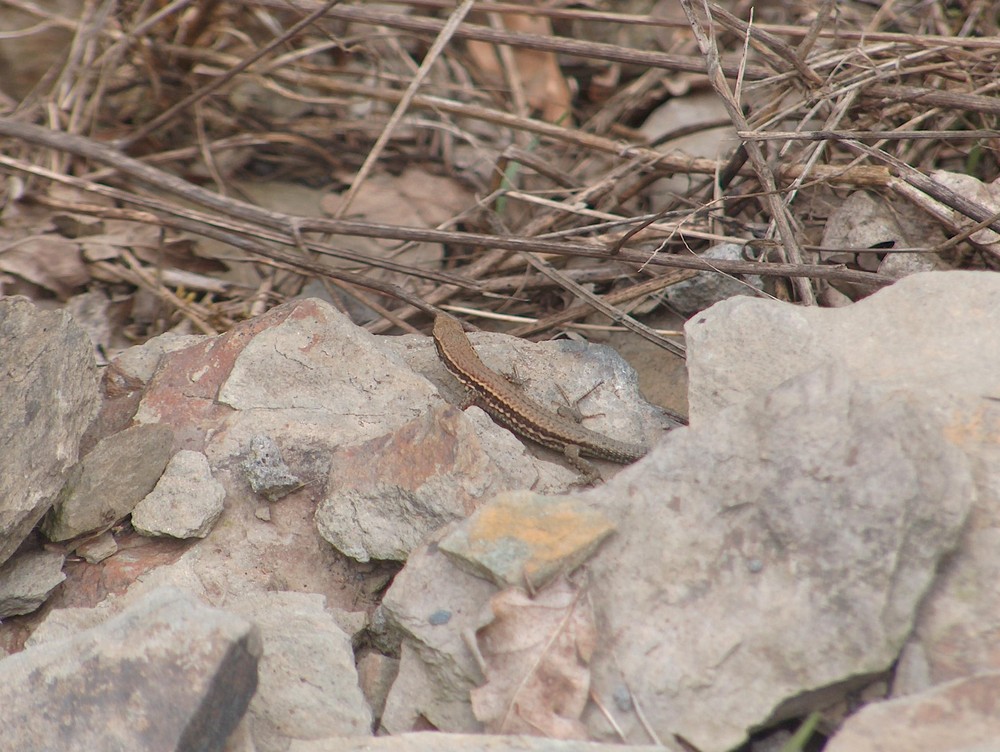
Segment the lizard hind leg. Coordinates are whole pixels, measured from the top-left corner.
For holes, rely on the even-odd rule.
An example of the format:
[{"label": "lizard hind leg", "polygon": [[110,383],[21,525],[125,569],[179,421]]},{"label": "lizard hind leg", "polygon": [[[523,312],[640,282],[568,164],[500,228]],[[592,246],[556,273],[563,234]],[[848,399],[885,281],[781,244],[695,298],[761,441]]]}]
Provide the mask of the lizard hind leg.
[{"label": "lizard hind leg", "polygon": [[586,485],[592,485],[604,480],[597,467],[582,457],[580,453],[580,447],[572,444],[567,444],[564,449],[564,454],[571,465],[579,471],[582,479]]}]

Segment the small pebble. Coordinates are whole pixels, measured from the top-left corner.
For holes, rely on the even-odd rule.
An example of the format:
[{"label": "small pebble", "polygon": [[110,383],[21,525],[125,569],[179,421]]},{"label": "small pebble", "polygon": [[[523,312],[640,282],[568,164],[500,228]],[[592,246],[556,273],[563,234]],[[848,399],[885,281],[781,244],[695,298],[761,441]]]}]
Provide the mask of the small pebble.
[{"label": "small pebble", "polygon": [[437,626],[446,624],[451,620],[452,612],[441,609],[443,610],[438,610],[431,614],[427,621],[433,626]]},{"label": "small pebble", "polygon": [[613,700],[620,711],[625,712],[630,712],[633,708],[633,704],[630,691],[625,685],[619,685],[613,692]]}]

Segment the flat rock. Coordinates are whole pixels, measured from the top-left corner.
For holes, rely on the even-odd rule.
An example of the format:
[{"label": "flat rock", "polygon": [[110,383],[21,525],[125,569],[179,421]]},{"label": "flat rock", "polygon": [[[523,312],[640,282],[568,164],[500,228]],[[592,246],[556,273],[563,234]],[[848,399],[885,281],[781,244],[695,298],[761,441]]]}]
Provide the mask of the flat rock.
[{"label": "flat rock", "polygon": [[65,557],[62,553],[43,551],[31,551],[16,555],[0,566],[0,620],[13,616],[27,614],[37,610],[48,597],[52,590],[65,580],[65,574],[61,571]]},{"label": "flat rock", "polygon": [[[968,459],[948,439],[955,426],[919,396],[854,382],[846,370],[831,364],[792,380],[754,404],[731,408],[689,430],[673,432],[645,461],[626,469],[605,487],[583,495],[616,521],[620,530],[590,562],[591,593],[606,643],[594,662],[594,687],[605,708],[620,708],[615,699],[623,692],[661,739],[678,734],[704,752],[728,750],[742,743],[751,729],[761,728],[835,699],[891,667],[915,622],[917,607],[933,581],[938,562],[955,547],[975,492]],[[648,739],[633,711],[614,713],[632,740]],[[592,714],[592,734],[611,733],[604,717]]]},{"label": "flat rock", "polygon": [[135,506],[132,512],[132,523],[137,532],[147,535],[166,535],[178,538],[205,538],[222,513],[225,499],[225,488],[213,478],[208,461],[203,453],[182,449],[171,458],[153,490]]},{"label": "flat rock", "polygon": [[[391,433],[339,453],[332,460],[326,495],[317,507],[316,520],[319,533],[341,552],[359,561],[380,560],[406,560],[411,550],[430,533],[473,512],[481,499],[510,488],[529,486],[538,477],[525,457],[524,450],[510,434],[499,434],[499,439],[511,442],[507,452],[491,453],[484,445],[474,420],[450,406],[439,405]],[[480,413],[479,420],[489,422],[488,417]],[[507,461],[520,455],[521,462]]]},{"label": "flat rock", "polygon": [[317,594],[282,592],[253,594],[228,604],[226,609],[251,621],[259,628],[263,644],[263,652],[258,671],[258,689],[250,705],[247,719],[256,752],[284,752],[292,740],[308,740],[327,737],[371,736],[371,712],[360,689],[350,638],[326,609],[324,597]]},{"label": "flat rock", "polygon": [[407,734],[364,740],[350,738],[318,740],[311,742],[294,742],[287,752],[661,752],[680,749],[675,747],[589,743],[578,741],[569,741],[530,736],[508,736],[460,734],[427,732]]},{"label": "flat rock", "polygon": [[1000,672],[989,672],[944,683],[924,692],[904,698],[869,704],[850,717],[824,748],[825,752],[990,752],[1000,747]]},{"label": "flat rock", "polygon": [[0,484],[0,564],[7,560],[49,508],[64,482],[66,473],[77,460],[82,436],[98,409],[99,397],[97,375],[91,344],[83,330],[63,311],[42,312],[25,298],[15,297],[0,300],[0,362],[4,375],[0,382]]},{"label": "flat rock", "polygon": [[835,309],[786,305],[742,296],[723,301],[689,320],[685,327],[688,352],[690,418],[692,426],[729,405],[757,400],[781,383],[828,360],[838,360],[858,378],[907,388],[979,397],[1000,394],[1000,351],[995,334],[1000,330],[1000,275],[969,270],[913,274],[853,305]]},{"label": "flat rock", "polygon": [[440,549],[451,556],[458,566],[475,575],[490,579],[500,587],[527,587],[529,592],[542,588],[560,574],[569,573],[590,557],[601,543],[614,531],[614,525],[606,516],[572,497],[553,497],[522,491],[498,495],[477,510],[470,518],[453,529],[439,544]]},{"label": "flat rock", "polygon": [[249,704],[257,683],[257,664],[261,649],[259,633],[247,620],[204,606],[176,590],[161,590],[100,626],[64,639],[42,644],[0,660],[0,733],[8,749],[84,751],[101,750],[221,750]]},{"label": "flat rock", "polygon": [[1000,534],[1000,443],[1000,403],[988,397],[1000,396],[1000,347],[996,346],[1000,322],[1000,277],[992,273],[954,271],[912,275],[850,307],[839,309],[808,309],[743,298],[724,302],[692,319],[687,325],[693,425],[732,404],[760,400],[774,386],[831,359],[838,361],[859,380],[922,395],[926,405],[938,410],[950,425],[946,439],[968,457],[975,482],[975,502],[956,552],[945,561],[923,605],[913,635],[901,654],[892,689],[896,696],[919,692],[933,685],[987,670],[1000,671],[1000,658],[995,647],[1000,641]]},{"label": "flat rock", "polygon": [[170,458],[173,433],[167,426],[155,425],[134,426],[104,439],[73,468],[42,526],[42,531],[52,541],[62,541],[106,528],[130,514],[138,502],[151,492]]},{"label": "flat rock", "polygon": [[[432,540],[413,551],[405,568],[396,576],[375,617],[384,618],[387,628],[402,636],[400,669],[387,700],[382,719],[382,730],[391,734],[400,734],[419,728],[419,724],[428,722],[438,729],[471,733],[482,731],[482,726],[472,713],[469,691],[484,682],[484,678],[467,644],[467,640],[483,622],[483,607],[497,590],[494,584],[459,570]],[[449,527],[437,535],[447,534]]]}]

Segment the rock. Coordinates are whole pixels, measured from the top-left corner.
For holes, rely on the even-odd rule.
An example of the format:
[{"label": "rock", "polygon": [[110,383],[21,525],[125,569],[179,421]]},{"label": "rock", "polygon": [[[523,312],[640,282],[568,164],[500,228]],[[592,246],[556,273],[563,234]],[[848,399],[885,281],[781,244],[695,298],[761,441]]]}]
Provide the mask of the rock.
[{"label": "rock", "polygon": [[466,640],[483,622],[483,609],[497,589],[493,584],[460,571],[432,541],[412,552],[406,567],[398,574],[386,595],[376,616],[383,615],[390,629],[402,636],[399,674],[389,694],[382,719],[382,730],[392,735],[415,730],[423,722],[441,730],[479,732],[483,728],[472,713],[469,691],[485,680]]},{"label": "rock", "polygon": [[692,422],[696,425],[728,405],[760,399],[778,384],[834,358],[861,380],[912,393],[948,420],[947,444],[960,449],[970,461],[976,486],[974,504],[957,551],[944,562],[932,590],[925,599],[913,635],[901,655],[893,686],[895,696],[919,692],[934,684],[1000,668],[996,647],[1000,637],[1000,499],[1000,448],[995,437],[1000,434],[1000,402],[985,397],[1000,396],[1000,352],[995,335],[1000,329],[1000,278],[992,273],[954,271],[912,275],[850,307],[836,310],[806,309],[747,299],[732,300],[719,304],[687,324],[691,380]]},{"label": "rock", "polygon": [[248,722],[255,749],[259,752],[279,752],[287,749],[291,740],[307,740],[333,736],[371,736],[371,713],[359,686],[350,639],[326,610],[323,596],[305,593],[273,592],[248,596],[227,605],[227,609],[254,622],[260,630],[264,650],[258,669],[258,690],[249,707]]},{"label": "rock", "polygon": [[597,548],[614,530],[614,525],[601,513],[570,497],[549,497],[524,491],[501,494],[488,502],[440,541],[439,548],[451,556],[457,565],[472,574],[492,580],[500,587],[526,587],[530,591],[541,589],[558,575],[570,572],[590,557]]},{"label": "rock", "polygon": [[241,465],[246,474],[247,481],[254,492],[261,494],[269,501],[274,501],[286,495],[302,484],[301,480],[293,474],[283,460],[278,445],[271,437],[264,435],[252,436],[247,457]]},{"label": "rock", "polygon": [[147,385],[165,354],[205,340],[205,336],[185,335],[166,333],[123,351],[101,372],[101,390],[104,398],[97,416],[85,434],[80,453],[85,454],[92,450],[98,441],[121,431],[131,425]]},{"label": "rock", "polygon": [[[704,752],[728,750],[743,742],[748,733],[839,698],[892,666],[915,621],[918,604],[932,583],[939,561],[955,547],[975,491],[968,461],[952,444],[948,419],[918,395],[853,380],[845,368],[829,364],[790,381],[753,404],[737,406],[706,418],[690,430],[674,432],[643,461],[626,469],[604,487],[583,495],[617,522],[619,531],[588,564],[593,602],[604,636],[594,663],[594,690],[605,708],[614,708],[616,693],[624,688],[660,739],[679,735]],[[648,739],[634,712],[614,713],[629,739]],[[592,714],[592,734],[611,733],[604,716]]]},{"label": "rock", "polygon": [[184,335],[171,332],[167,332],[150,339],[142,344],[131,347],[120,353],[114,360],[117,370],[129,378],[144,384],[152,379],[164,357],[169,354],[204,342],[209,338],[203,335]]},{"label": "rock", "polygon": [[[851,264],[867,271],[877,272],[898,278],[914,273],[932,271],[942,263],[937,255],[925,253],[894,253],[893,248],[931,247],[945,240],[939,225],[923,211],[909,202],[882,195],[875,196],[865,191],[855,191],[838,205],[828,218],[820,245],[826,248],[871,249],[865,252],[836,251],[815,253],[807,252],[808,259],[829,264]],[[831,285],[856,297],[864,296],[869,291],[851,284],[835,281]]]},{"label": "rock", "polygon": [[[938,270],[943,265],[937,256],[924,253],[889,253],[879,266],[877,273],[898,279],[915,274]],[[927,245],[928,241],[924,239],[921,244]]]},{"label": "rock", "polygon": [[110,532],[105,532],[90,539],[83,542],[76,546],[75,552],[90,564],[96,564],[104,560],[113,555],[118,551],[118,547],[114,537]]},{"label": "rock", "polygon": [[132,523],[137,532],[147,535],[168,535],[176,538],[205,537],[222,513],[225,496],[224,487],[212,477],[208,461],[203,453],[182,449],[171,458],[155,487],[132,511]]},{"label": "rock", "polygon": [[[752,275],[736,276],[719,274],[714,272],[699,272],[696,276],[667,287],[663,293],[663,299],[676,311],[686,317],[705,309],[718,302],[734,296],[752,296],[755,292],[763,289],[763,282],[760,276]],[[744,253],[745,245],[733,243],[723,243],[712,246],[698,256],[708,260],[717,259],[737,261],[745,261]]]},{"label": "rock", "polygon": [[[688,132],[680,136],[675,135],[662,144],[662,148],[681,152],[690,156],[724,160],[739,146],[737,138],[721,99],[710,91],[692,92],[683,91],[684,97],[675,93],[664,103],[652,111],[640,127],[640,131],[649,142],[655,142],[679,130]],[[681,174],[659,179],[650,188],[650,199],[655,207],[673,203],[677,196],[686,194],[698,182],[693,176]],[[687,131],[695,124],[705,125],[693,132]]]},{"label": "rock", "polygon": [[371,739],[332,739],[293,743],[288,752],[666,752],[680,752],[680,748],[673,746],[641,746],[614,744],[600,744],[523,736],[499,736],[426,732]]},{"label": "rock", "polygon": [[112,749],[221,750],[249,704],[257,683],[257,662],[262,650],[258,630],[241,618],[207,607],[175,590],[160,590],[104,624],[74,636],[34,647],[0,661],[0,733],[9,749],[108,750]]},{"label": "rock", "polygon": [[43,533],[52,541],[62,541],[109,527],[129,514],[140,500],[150,493],[164,469],[170,456],[173,433],[167,426],[149,425],[126,429],[103,440],[73,468],[42,526]]},{"label": "rock", "polygon": [[[470,693],[483,679],[481,674],[467,666],[451,664],[456,653],[441,653],[412,639],[404,639],[400,649],[399,670],[386,699],[380,726],[380,735],[395,735],[431,727],[441,729],[459,729],[465,733],[481,733],[484,727],[475,717],[471,707]],[[433,616],[449,614],[447,610],[434,611]]]},{"label": "rock", "polygon": [[63,312],[41,312],[25,298],[0,299],[0,362],[4,375],[0,384],[0,467],[0,565],[9,558],[49,508],[64,482],[67,471],[77,461],[81,437],[98,409],[97,375],[91,345],[83,331]]},{"label": "rock", "polygon": [[[974,400],[975,409],[961,422],[956,421],[952,437],[970,456],[978,489],[977,497],[957,550],[943,565],[931,591],[923,603],[916,628],[900,659],[893,684],[893,694],[899,696],[923,691],[933,685],[987,671],[1000,672],[1000,655],[996,647],[1000,642],[1000,531],[1000,446],[996,439],[1000,434],[1000,401]],[[961,362],[954,365],[963,370],[968,364]]]},{"label": "rock", "polygon": [[[326,495],[316,510],[316,524],[321,535],[344,554],[362,562],[372,560],[405,560],[411,551],[425,536],[450,522],[467,517],[474,510],[479,499],[519,485],[530,485],[537,477],[524,457],[525,449],[507,432],[492,434],[508,441],[507,453],[492,454],[485,449],[477,423],[452,407],[437,406],[394,432],[338,453],[332,460]],[[490,424],[484,431],[497,430],[483,413],[477,418]],[[508,457],[521,455],[520,464],[506,462]]]},{"label": "rock", "polygon": [[380,722],[388,694],[399,671],[400,660],[372,651],[367,651],[359,658],[357,664],[359,681],[362,691],[371,710],[374,723],[376,727]]},{"label": "rock", "polygon": [[[497,373],[515,376],[521,389],[536,402],[555,411],[578,400],[585,426],[603,434],[630,442],[650,445],[677,424],[660,408],[649,404],[640,396],[637,374],[620,355],[609,347],[563,340],[536,343],[504,335],[482,332],[469,335],[470,340],[485,364]],[[507,472],[512,468],[521,476],[530,471],[537,475],[537,482],[516,486],[544,493],[563,493],[579,483],[579,472],[569,465],[561,452],[545,449],[514,435],[484,415],[477,406],[464,410],[488,455]],[[407,336],[389,339],[413,369],[426,376],[453,405],[467,405],[467,391],[441,363],[429,338]],[[607,462],[597,462],[605,478],[615,473],[622,466]]]},{"label": "rock", "polygon": [[109,604],[105,603],[100,608],[54,608],[50,610],[44,619],[25,641],[24,648],[34,647],[58,640],[72,638],[84,631],[99,626],[107,621],[113,610]]},{"label": "rock", "polygon": [[44,551],[33,551],[18,554],[0,566],[0,620],[13,616],[27,614],[37,610],[48,597],[52,590],[65,580],[65,574],[61,571],[66,556],[59,553]]},{"label": "rock", "polygon": [[284,304],[227,332],[164,355],[147,388],[134,418],[138,423],[163,423],[175,429],[175,447],[205,452],[213,471],[233,495],[236,483],[225,483],[229,466],[245,462],[256,437],[267,436],[282,448],[282,457],[289,470],[308,487],[320,486],[329,474],[330,458],[340,451],[384,435],[424,412],[438,398],[427,380],[411,372],[383,341],[359,328],[327,304],[312,299]]},{"label": "rock", "polygon": [[954,271],[914,274],[849,307],[834,309],[809,308],[744,297],[729,299],[691,319],[685,327],[688,351],[690,419],[693,425],[731,404],[756,401],[783,382],[831,359],[840,361],[860,379],[934,393],[963,394],[977,398],[1000,393],[1000,347],[996,346],[996,332],[1000,331],[1000,276],[981,272]]},{"label": "rock", "polygon": [[[617,523],[620,531],[586,564],[600,631],[592,688],[630,741],[649,739],[635,708],[661,740],[680,735],[705,752],[736,747],[750,732],[836,700],[890,669],[914,623],[918,607],[943,556],[954,548],[975,492],[968,459],[949,441],[955,427],[919,396],[854,381],[844,369],[829,364],[784,385],[757,404],[731,408],[698,427],[672,433],[646,459],[627,468],[607,484],[580,497]],[[479,667],[470,656],[466,636],[480,624],[490,588],[447,563],[434,541],[416,550],[382,602],[389,624],[403,634],[400,670],[387,702],[381,728],[396,735],[418,727],[421,718],[443,731],[474,732],[480,729],[467,704],[469,690],[484,683]],[[612,734],[605,717],[591,708],[588,719],[592,735]],[[455,532],[440,531],[443,541]]]},{"label": "rock", "polygon": [[823,749],[827,752],[986,752],[997,749],[997,743],[1000,738],[1000,672],[989,672],[971,676],[939,685],[925,692],[900,699],[870,704],[849,718]]}]

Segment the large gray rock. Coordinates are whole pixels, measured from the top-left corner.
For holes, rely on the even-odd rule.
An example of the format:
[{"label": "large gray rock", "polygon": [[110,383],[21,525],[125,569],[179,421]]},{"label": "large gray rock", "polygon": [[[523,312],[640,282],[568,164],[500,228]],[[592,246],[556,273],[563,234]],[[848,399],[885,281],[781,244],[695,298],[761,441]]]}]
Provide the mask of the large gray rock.
[{"label": "large gray rock", "polygon": [[[938,563],[956,544],[975,491],[967,457],[949,441],[949,417],[916,396],[855,381],[844,369],[831,364],[784,385],[757,404],[730,408],[695,428],[673,432],[646,458],[582,497],[618,524],[618,530],[585,566],[599,629],[592,687],[600,702],[585,717],[595,738],[615,739],[621,730],[632,743],[679,735],[706,752],[737,747],[751,731],[840,698],[891,667],[912,628],[921,599],[933,581]],[[416,550],[382,602],[388,623],[404,635],[400,672],[387,701],[382,727],[393,734],[413,730],[423,717],[442,730],[471,733],[479,728],[468,704],[468,691],[484,681],[467,643],[493,590],[485,582],[458,570],[433,543]]]},{"label": "large gray rock", "polygon": [[0,495],[0,564],[8,559],[48,509],[63,483],[66,472],[77,461],[81,437],[97,411],[99,402],[96,368],[91,345],[85,334],[65,312],[41,312],[25,298],[0,299],[0,369],[4,375],[0,382]]},{"label": "large gray rock", "polygon": [[42,526],[42,531],[50,540],[61,541],[104,529],[127,516],[141,499],[151,492],[170,458],[173,432],[166,426],[156,424],[129,428],[102,440],[72,470]]},{"label": "large gray rock", "polygon": [[[704,752],[730,750],[752,731],[837,699],[892,666],[914,624],[918,605],[932,583],[940,559],[954,548],[976,491],[967,458],[950,442],[948,418],[919,396],[854,381],[844,369],[831,364],[784,384],[757,403],[733,407],[669,437],[644,462],[625,470],[603,489],[585,495],[618,522],[618,534],[603,547],[590,565],[592,597],[605,638],[595,666],[594,689],[609,709],[623,693],[662,739],[678,734]],[[638,739],[646,738],[635,712],[622,712],[616,719]],[[602,715],[593,713],[592,730],[610,732]]]},{"label": "large gray rock", "polygon": [[837,360],[860,379],[934,393],[964,394],[978,398],[1000,395],[1000,274],[955,271],[914,274],[849,307],[834,309],[809,308],[744,297],[731,298],[690,319],[685,327],[688,355],[690,419],[693,425],[731,404],[757,400],[776,386],[829,360]]},{"label": "large gray rock", "polygon": [[243,619],[203,605],[176,590],[163,589],[155,592],[105,624],[62,640],[41,644],[0,661],[0,739],[6,749],[68,752],[102,750],[168,750],[209,752],[222,749],[246,709],[257,685],[257,663],[262,651],[258,630]]},{"label": "large gray rock", "polygon": [[[893,683],[894,695],[920,692],[931,686],[987,670],[1000,671],[1000,660],[996,648],[1000,635],[1000,475],[995,469],[1000,465],[1000,401],[1000,274],[955,271],[912,275],[850,307],[835,310],[811,309],[746,299],[731,300],[713,307],[687,324],[693,425],[700,423],[730,405],[760,400],[775,386],[832,359],[838,361],[859,380],[920,395],[925,408],[938,410],[949,426],[943,443],[959,448],[971,462],[977,498],[956,553],[944,562],[933,588],[922,605],[915,632],[901,655]],[[813,421],[812,413],[798,418]]]}]

